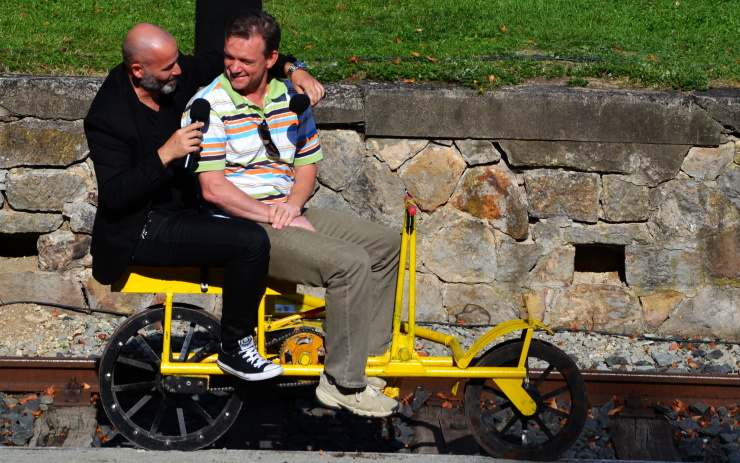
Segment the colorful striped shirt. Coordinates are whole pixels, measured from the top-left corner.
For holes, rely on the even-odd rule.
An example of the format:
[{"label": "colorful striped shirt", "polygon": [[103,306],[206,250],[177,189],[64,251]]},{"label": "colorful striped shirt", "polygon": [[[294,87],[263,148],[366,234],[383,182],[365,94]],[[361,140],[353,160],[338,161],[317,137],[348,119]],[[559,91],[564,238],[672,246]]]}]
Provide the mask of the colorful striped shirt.
[{"label": "colorful striped shirt", "polygon": [[[264,110],[233,90],[227,77],[223,74],[195,94],[182,117],[182,127],[191,122],[189,115],[190,105],[196,98],[203,98],[209,101],[211,109],[208,122],[204,128],[204,137],[201,145],[202,149],[196,172],[223,170],[228,180],[250,196],[265,203],[272,204],[285,201],[295,181],[294,167],[315,163],[322,159],[323,155],[316,127],[310,109],[299,115],[289,110],[289,101],[296,93],[291,84],[274,79],[270,80],[264,100]],[[279,155],[269,152],[259,132],[259,127],[264,121],[267,125],[270,138]]]}]

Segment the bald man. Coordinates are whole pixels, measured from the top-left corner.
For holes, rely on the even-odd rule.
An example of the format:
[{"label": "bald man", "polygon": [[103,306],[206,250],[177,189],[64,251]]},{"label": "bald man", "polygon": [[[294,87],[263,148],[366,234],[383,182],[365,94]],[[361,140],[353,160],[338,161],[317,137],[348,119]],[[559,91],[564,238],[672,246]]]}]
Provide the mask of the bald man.
[{"label": "bald man", "polygon": [[[199,148],[203,123],[198,121],[180,129],[180,118],[190,97],[202,86],[214,79],[223,69],[222,50],[194,56],[180,54],[174,37],[156,25],[144,23],[131,28],[123,43],[123,63],[113,69],[103,83],[91,105],[84,126],[98,184],[98,205],[92,236],[93,276],[102,284],[111,284],[122,275],[127,265],[225,267],[222,318],[222,352],[218,356],[229,362],[230,372],[246,380],[262,380],[282,374],[282,367],[265,360],[257,354],[252,337],[256,324],[257,309],[264,290],[261,282],[269,260],[269,241],[263,228],[248,220],[225,220],[198,214],[195,179],[184,166],[182,159]],[[292,73],[291,78],[315,102],[323,96],[323,87],[303,70]]]}]

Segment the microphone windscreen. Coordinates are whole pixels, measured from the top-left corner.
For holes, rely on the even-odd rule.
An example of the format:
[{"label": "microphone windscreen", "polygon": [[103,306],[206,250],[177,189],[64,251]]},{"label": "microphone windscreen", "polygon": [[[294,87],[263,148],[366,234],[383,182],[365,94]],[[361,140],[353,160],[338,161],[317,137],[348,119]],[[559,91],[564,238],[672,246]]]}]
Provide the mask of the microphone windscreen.
[{"label": "microphone windscreen", "polygon": [[302,113],[308,109],[310,105],[310,99],[307,95],[303,94],[295,94],[291,99],[289,103],[289,109],[293,112],[298,114]]},{"label": "microphone windscreen", "polygon": [[194,100],[191,106],[190,113],[190,117],[192,121],[204,122],[208,121],[209,117],[210,109],[210,104],[208,100],[201,98],[197,98],[199,99]]}]

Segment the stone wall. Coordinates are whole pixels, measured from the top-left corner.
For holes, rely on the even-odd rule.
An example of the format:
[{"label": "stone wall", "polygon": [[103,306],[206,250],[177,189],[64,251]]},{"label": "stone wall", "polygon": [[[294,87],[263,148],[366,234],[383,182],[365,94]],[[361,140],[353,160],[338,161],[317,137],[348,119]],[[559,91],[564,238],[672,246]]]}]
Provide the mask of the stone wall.
[{"label": "stone wall", "polygon": [[[529,314],[554,327],[573,327],[627,333],[714,337],[740,342],[740,91],[718,90],[688,95],[665,92],[525,86],[478,94],[463,88],[369,83],[358,85],[328,85],[328,96],[315,110],[325,152],[315,195],[308,205],[341,210],[400,230],[405,192],[420,206],[417,299],[420,320],[468,323],[496,323]],[[101,79],[0,76],[0,301],[35,300],[129,311],[145,307],[159,297],[113,294],[90,278],[89,235],[96,204],[95,180],[80,123]],[[218,305],[209,298],[200,304]],[[35,242],[34,252],[23,251]]]}]

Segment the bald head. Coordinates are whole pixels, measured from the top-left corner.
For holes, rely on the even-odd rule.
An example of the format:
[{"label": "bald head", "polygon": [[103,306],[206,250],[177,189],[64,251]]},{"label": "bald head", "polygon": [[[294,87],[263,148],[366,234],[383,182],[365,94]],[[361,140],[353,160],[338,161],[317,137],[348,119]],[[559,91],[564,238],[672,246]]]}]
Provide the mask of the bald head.
[{"label": "bald head", "polygon": [[177,49],[177,44],[173,36],[160,27],[150,23],[140,23],[135,26],[129,31],[124,40],[122,48],[124,62],[129,69],[134,62],[145,64],[149,64],[157,54],[164,52],[171,52],[172,49]]}]

